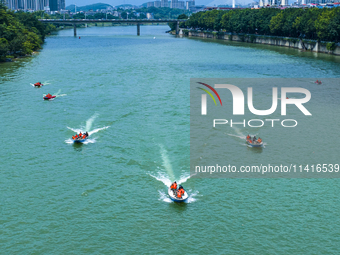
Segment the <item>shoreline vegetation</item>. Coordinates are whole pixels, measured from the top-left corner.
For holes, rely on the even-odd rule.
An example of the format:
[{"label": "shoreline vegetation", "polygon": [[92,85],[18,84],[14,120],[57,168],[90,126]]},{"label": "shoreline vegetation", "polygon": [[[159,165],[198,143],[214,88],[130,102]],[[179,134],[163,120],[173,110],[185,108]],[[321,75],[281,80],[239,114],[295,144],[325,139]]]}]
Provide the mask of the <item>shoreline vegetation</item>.
[{"label": "shoreline vegetation", "polygon": [[[340,55],[340,7],[329,9],[325,8],[321,9],[315,8],[291,8],[283,9],[273,8],[251,9],[215,10],[200,12],[192,14],[186,22],[180,22],[181,35],[239,41],[251,43],[259,43],[296,48],[318,52],[322,52]],[[14,58],[33,55],[31,54],[42,48],[46,36],[57,30],[67,28],[67,26],[54,25],[41,23],[38,19],[45,18],[58,18],[46,14],[42,11],[30,13],[20,11],[16,12],[10,10],[2,4],[0,4],[0,62],[10,61]],[[178,19],[187,19],[188,17],[184,12],[178,16]],[[170,30],[175,30],[176,24],[169,23]],[[80,18],[76,14],[73,18]]]},{"label": "shoreline vegetation", "polygon": [[[215,10],[195,13],[189,17],[188,21],[180,23],[181,33],[186,36],[193,36],[229,40],[252,43],[260,43],[288,47],[340,55],[340,8],[326,9],[310,8],[306,9],[296,8],[279,9],[275,8],[249,9],[238,9],[226,11],[222,10]],[[173,31],[174,29],[170,26]]]},{"label": "shoreline vegetation", "polygon": [[[287,47],[301,50],[302,51],[308,51],[322,53],[326,53],[340,56],[340,47],[339,43],[311,40],[296,38],[288,37],[268,36],[252,34],[236,34],[224,32],[217,32],[205,31],[189,29],[181,29],[179,36],[197,37],[215,39],[234,41],[241,42],[249,43],[264,44],[276,46]],[[171,34],[176,35],[176,31],[172,29]]]},{"label": "shoreline vegetation", "polygon": [[0,4],[0,62],[10,62],[12,59],[32,55],[35,51],[39,50],[44,42],[46,35],[47,35],[56,30],[55,26],[48,24],[43,24],[37,20],[43,15],[42,11],[32,13],[22,12],[14,12],[10,10],[2,4]]}]

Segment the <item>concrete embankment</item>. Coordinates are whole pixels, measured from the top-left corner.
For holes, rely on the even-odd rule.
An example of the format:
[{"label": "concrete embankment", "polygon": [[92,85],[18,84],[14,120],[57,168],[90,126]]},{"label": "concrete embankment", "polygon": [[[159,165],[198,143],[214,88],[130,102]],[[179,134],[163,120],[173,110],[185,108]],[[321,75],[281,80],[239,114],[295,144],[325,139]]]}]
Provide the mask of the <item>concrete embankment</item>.
[{"label": "concrete embankment", "polygon": [[320,42],[312,40],[308,40],[296,38],[282,37],[268,36],[248,34],[235,34],[223,32],[205,32],[193,30],[180,29],[179,34],[185,36],[208,38],[227,40],[251,43],[255,43],[273,45],[277,46],[294,48],[302,50],[306,50],[314,52],[327,53],[336,55],[340,55],[340,45],[330,42]]}]

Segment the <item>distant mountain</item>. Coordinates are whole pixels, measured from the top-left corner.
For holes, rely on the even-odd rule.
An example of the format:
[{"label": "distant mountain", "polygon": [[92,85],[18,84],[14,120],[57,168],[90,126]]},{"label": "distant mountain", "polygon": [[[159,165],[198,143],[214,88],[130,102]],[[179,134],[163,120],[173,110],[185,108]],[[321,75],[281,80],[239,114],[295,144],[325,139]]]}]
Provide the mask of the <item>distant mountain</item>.
[{"label": "distant mountain", "polygon": [[134,6],[131,4],[123,4],[115,6],[118,8],[130,7]]},{"label": "distant mountain", "polygon": [[[100,3],[95,3],[97,4],[93,4],[84,6],[76,6],[77,13],[79,11],[85,11],[94,10],[94,11],[98,9],[107,9],[109,7],[114,7],[108,4]],[[72,11],[70,12],[75,12],[75,5],[70,5],[66,7],[66,9]]]},{"label": "distant mountain", "polygon": [[122,9],[130,8],[134,7],[137,8],[140,6],[138,5],[126,4],[123,4],[115,6],[118,8],[124,8]]}]

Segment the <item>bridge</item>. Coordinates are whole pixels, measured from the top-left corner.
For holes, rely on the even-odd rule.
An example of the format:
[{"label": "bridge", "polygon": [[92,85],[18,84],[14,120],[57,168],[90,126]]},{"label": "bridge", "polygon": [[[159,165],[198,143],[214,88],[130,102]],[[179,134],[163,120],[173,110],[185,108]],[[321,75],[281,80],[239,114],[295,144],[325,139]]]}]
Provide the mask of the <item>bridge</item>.
[{"label": "bridge", "polygon": [[121,19],[39,19],[39,21],[43,23],[62,24],[69,24],[73,25],[74,29],[74,36],[77,36],[77,31],[76,26],[77,24],[98,23],[112,23],[123,24],[121,23],[136,24],[137,26],[137,36],[140,36],[140,25],[143,24],[158,23],[156,24],[163,23],[176,23],[176,35],[178,35],[179,31],[179,23],[181,22],[185,22],[188,20],[182,19],[125,19],[127,20]]}]

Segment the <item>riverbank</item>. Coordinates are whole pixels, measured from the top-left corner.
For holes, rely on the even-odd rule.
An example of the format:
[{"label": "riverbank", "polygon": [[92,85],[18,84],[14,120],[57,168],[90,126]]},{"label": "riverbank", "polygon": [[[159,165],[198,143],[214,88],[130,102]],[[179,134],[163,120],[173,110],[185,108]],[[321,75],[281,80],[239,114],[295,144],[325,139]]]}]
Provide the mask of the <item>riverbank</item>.
[{"label": "riverbank", "polygon": [[[293,48],[298,49],[305,51],[310,51],[314,52],[331,54],[340,56],[340,47],[338,44],[331,42],[319,42],[315,40],[306,40],[298,38],[282,37],[269,36],[249,34],[235,34],[224,32],[219,32],[215,31],[213,32],[194,30],[180,29],[179,35],[192,37],[196,37],[216,39],[252,43],[264,44],[285,47]],[[176,34],[173,31],[172,34]]]},{"label": "riverbank", "polygon": [[38,20],[39,16],[38,12],[34,13],[14,12],[2,4],[0,4],[0,19],[3,24],[0,30],[0,62],[10,62],[14,59],[22,57],[30,56],[34,52],[41,49],[47,35],[56,29],[52,24],[43,24]]}]

